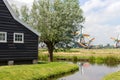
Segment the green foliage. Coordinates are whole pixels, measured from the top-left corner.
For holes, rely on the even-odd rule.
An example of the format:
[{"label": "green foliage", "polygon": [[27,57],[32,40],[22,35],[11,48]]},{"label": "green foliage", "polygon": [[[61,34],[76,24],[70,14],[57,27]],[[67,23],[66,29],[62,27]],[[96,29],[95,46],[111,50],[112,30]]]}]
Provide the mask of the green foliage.
[{"label": "green foliage", "polygon": [[61,48],[57,48],[59,49],[55,49],[56,54],[58,51],[58,53],[61,52],[67,52],[71,53],[75,52],[79,52],[79,49],[73,49],[69,48],[65,49]]},{"label": "green foliage", "polygon": [[41,34],[41,36],[40,40],[44,42],[46,41],[50,41],[53,42],[54,45],[56,41],[57,42],[69,40],[70,35],[73,28],[77,26],[73,26],[73,24],[74,22],[81,23],[84,21],[83,14],[82,16],[83,13],[78,2],[80,1],[78,0],[37,0],[39,1],[34,1],[31,11],[30,17],[31,15],[31,20],[34,22],[31,22],[35,24],[31,25],[38,30]]},{"label": "green foliage", "polygon": [[78,61],[78,60],[77,56],[73,56],[73,60],[71,61],[76,62]]},{"label": "green foliage", "polygon": [[92,56],[88,57],[88,58],[91,64],[94,64],[96,61],[96,57]]},{"label": "green foliage", "polygon": [[58,76],[63,75],[67,73],[73,72],[77,70],[78,70],[78,66],[74,64],[71,64],[59,62],[56,62],[52,63],[45,63],[41,64],[40,62],[40,64],[32,65],[26,65],[10,66],[4,66],[0,67],[0,80],[49,80],[49,78],[52,80],[51,78],[54,78]]},{"label": "green foliage", "polygon": [[20,9],[22,17],[20,17],[23,21],[29,24],[32,23],[30,21],[30,17],[28,16],[30,16],[29,12],[29,8],[25,5],[24,4],[21,8],[21,11]]},{"label": "green foliage", "polygon": [[38,59],[38,60],[43,61],[48,61],[48,59],[49,55],[47,54],[39,54]]},{"label": "green foliage", "polygon": [[55,45],[60,42],[67,43],[71,40],[72,40],[72,38],[71,34],[74,28],[78,26],[73,25],[74,23],[78,24],[82,23],[85,19],[83,16],[83,13],[81,9],[79,4],[79,0],[34,0],[34,2],[31,9],[30,10],[25,6],[24,5],[21,9],[21,15],[20,17],[27,23],[28,23],[39,32],[40,32],[41,36],[40,37],[40,41],[45,43],[47,45],[50,56],[50,61],[52,61],[53,54],[54,48],[55,50]]},{"label": "green foliage", "polygon": [[105,60],[105,62],[110,63],[118,62],[120,60],[116,57],[111,56],[107,56]]}]

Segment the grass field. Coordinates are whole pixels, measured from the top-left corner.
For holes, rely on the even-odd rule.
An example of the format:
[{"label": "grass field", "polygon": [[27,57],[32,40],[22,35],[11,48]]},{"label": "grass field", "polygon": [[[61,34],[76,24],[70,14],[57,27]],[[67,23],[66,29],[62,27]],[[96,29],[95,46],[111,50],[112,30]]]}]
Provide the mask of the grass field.
[{"label": "grass field", "polygon": [[110,74],[106,76],[105,76],[103,80],[120,80],[120,71],[118,72],[117,72]]},{"label": "grass field", "polygon": [[[120,49],[72,49],[65,52],[63,51],[54,52],[54,57],[55,61],[57,59],[61,59],[65,60],[63,59],[67,60],[65,59],[70,60],[74,60],[85,59],[89,59],[94,60],[95,59],[100,60],[104,60],[109,59],[109,61],[111,57],[112,59],[112,61],[120,61]],[[48,52],[47,51],[42,49],[43,50],[39,50],[39,59],[42,60],[48,60]]]},{"label": "grass field", "polygon": [[[65,51],[62,51],[54,52],[55,55],[64,55],[67,56],[65,55],[69,56],[67,55],[73,56],[77,55],[84,56],[116,56],[120,57],[119,53],[120,55],[120,49],[70,49],[70,50],[63,52]],[[40,55],[41,53],[44,54],[42,53],[47,54],[48,54],[47,50],[45,49],[40,49],[39,51]]]},{"label": "grass field", "polygon": [[4,66],[0,67],[0,80],[52,80],[49,78],[53,78],[61,75],[61,76],[67,73],[70,73],[75,71],[78,70],[78,66],[74,64],[71,64],[59,62],[54,62],[52,63],[39,64],[33,65],[25,65],[9,66]]}]

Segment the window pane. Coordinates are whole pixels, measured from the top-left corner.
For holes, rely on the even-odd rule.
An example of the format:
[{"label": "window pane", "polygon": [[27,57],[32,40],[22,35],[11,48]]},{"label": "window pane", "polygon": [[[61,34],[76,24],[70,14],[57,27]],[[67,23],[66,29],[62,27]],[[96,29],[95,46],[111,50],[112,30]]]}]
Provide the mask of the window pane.
[{"label": "window pane", "polygon": [[0,32],[0,42],[6,42],[6,33],[4,32]]},{"label": "window pane", "polygon": [[22,33],[14,33],[15,35],[15,40],[14,38],[15,42],[17,42],[20,43],[18,42],[22,43],[23,41],[23,37],[24,37]]},{"label": "window pane", "polygon": [[2,36],[2,33],[0,33],[0,36]]}]

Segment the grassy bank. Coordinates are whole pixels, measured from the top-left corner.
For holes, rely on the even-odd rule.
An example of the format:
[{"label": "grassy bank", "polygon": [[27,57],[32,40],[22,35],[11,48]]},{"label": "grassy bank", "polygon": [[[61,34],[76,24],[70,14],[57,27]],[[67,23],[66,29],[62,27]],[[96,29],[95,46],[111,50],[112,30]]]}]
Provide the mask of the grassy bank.
[{"label": "grassy bank", "polygon": [[10,66],[4,66],[0,67],[0,80],[50,80],[48,79],[53,78],[55,77],[65,75],[67,73],[73,72],[77,70],[78,70],[78,66],[73,64],[57,62],[55,62],[51,63],[40,64],[32,65],[26,65]]},{"label": "grassy bank", "polygon": [[120,80],[120,70],[119,72],[113,73],[106,76],[105,76],[103,80]]},{"label": "grassy bank", "polygon": [[[54,52],[54,60],[65,60],[70,61],[68,60],[73,61],[77,61],[81,60],[86,61],[90,61],[92,64],[92,62],[95,63],[100,63],[98,64],[105,62],[105,63],[109,63],[120,62],[120,49],[71,49],[71,50],[64,52],[62,51]],[[47,51],[40,50],[39,53],[39,60],[43,60],[47,61],[48,59],[48,55]]]}]

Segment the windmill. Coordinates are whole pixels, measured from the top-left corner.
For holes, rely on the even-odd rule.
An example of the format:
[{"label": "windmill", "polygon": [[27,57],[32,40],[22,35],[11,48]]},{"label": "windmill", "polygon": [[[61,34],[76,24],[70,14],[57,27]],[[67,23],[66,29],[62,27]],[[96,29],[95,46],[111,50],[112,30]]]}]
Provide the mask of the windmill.
[{"label": "windmill", "polygon": [[111,38],[115,43],[115,47],[118,48],[119,48],[119,42],[120,44],[119,36],[118,34],[117,38],[111,37]]},{"label": "windmill", "polygon": [[[86,48],[90,48],[91,47],[90,43],[91,45],[91,41],[92,43],[95,38],[91,38],[90,40],[90,35],[88,34],[83,34],[83,28],[84,28],[81,24],[80,26],[80,31],[76,31],[74,34],[78,40],[77,43],[78,43],[80,47]],[[87,37],[88,41],[86,42],[85,38],[86,39]]]}]

